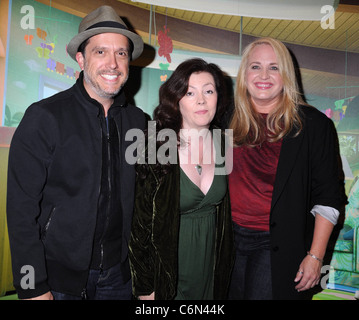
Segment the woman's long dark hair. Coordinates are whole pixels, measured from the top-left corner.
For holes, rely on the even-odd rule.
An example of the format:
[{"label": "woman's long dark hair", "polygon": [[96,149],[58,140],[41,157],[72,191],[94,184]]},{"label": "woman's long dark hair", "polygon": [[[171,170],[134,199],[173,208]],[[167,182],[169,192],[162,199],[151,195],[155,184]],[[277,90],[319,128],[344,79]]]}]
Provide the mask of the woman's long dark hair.
[{"label": "woman's long dark hair", "polygon": [[[217,93],[217,106],[215,115],[211,123],[211,127],[216,126],[220,126],[221,120],[225,112],[228,105],[226,84],[224,74],[218,66],[212,63],[208,63],[202,59],[198,58],[194,58],[185,61],[180,64],[166,82],[160,87],[159,94],[159,104],[155,109],[153,115],[153,119],[156,123],[156,133],[163,129],[171,129],[177,134],[177,142],[180,143],[180,130],[182,127],[182,117],[179,106],[179,102],[188,90],[189,78],[193,73],[208,72],[213,76]],[[168,173],[171,167],[170,164],[158,164],[154,166],[154,170],[162,174]],[[147,165],[137,165],[137,172],[141,178],[146,178],[148,171]],[[157,141],[157,149],[167,141]]]}]

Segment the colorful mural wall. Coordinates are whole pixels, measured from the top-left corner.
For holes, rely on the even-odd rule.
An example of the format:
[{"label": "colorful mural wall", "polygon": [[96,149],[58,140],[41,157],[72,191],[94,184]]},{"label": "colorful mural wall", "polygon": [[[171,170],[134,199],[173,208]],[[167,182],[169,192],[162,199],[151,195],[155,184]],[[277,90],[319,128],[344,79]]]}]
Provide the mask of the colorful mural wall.
[{"label": "colorful mural wall", "polygon": [[77,30],[80,18],[52,8],[32,0],[24,1],[12,1],[10,30],[7,80],[6,85],[6,102],[3,120],[3,126],[17,126],[22,117],[25,110],[32,103],[46,96],[46,90],[58,90],[69,87],[75,82],[79,69],[76,62],[69,57],[66,50],[66,45]]}]

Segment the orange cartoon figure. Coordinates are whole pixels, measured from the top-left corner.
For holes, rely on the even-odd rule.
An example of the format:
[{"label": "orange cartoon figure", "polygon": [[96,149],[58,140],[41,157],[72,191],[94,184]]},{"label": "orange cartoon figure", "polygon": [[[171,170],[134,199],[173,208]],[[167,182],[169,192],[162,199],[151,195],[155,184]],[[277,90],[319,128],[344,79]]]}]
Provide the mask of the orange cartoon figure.
[{"label": "orange cartoon figure", "polygon": [[25,34],[24,39],[27,45],[32,45],[33,35],[26,35]]},{"label": "orange cartoon figure", "polygon": [[37,36],[45,41],[46,41],[47,34],[46,31],[43,30],[39,28],[37,28]]}]

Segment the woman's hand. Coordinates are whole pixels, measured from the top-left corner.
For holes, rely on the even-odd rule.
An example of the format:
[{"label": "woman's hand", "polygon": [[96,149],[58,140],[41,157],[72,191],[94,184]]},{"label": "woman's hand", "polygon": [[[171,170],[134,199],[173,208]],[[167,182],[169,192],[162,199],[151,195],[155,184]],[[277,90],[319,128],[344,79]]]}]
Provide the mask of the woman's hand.
[{"label": "woman's hand", "polygon": [[315,226],[312,244],[310,250],[311,255],[309,254],[304,258],[299,268],[295,279],[293,280],[298,283],[295,288],[298,292],[307,290],[313,287],[319,283],[321,275],[321,270],[323,258],[324,257],[328,241],[333,229],[334,225],[330,221],[323,217],[319,214],[316,214],[315,219]]},{"label": "woman's hand", "polygon": [[49,290],[47,293],[43,294],[43,295],[28,299],[23,299],[26,300],[54,300],[52,293]]},{"label": "woman's hand", "polygon": [[141,300],[154,300],[155,296],[155,294],[153,291],[150,295],[146,295],[138,296],[138,299]]},{"label": "woman's hand", "polygon": [[319,284],[320,279],[321,275],[321,271],[322,263],[319,261],[308,255],[303,259],[303,260],[299,267],[296,277],[294,280],[296,282],[300,282],[294,288],[299,292],[304,291],[314,287],[315,285]]}]

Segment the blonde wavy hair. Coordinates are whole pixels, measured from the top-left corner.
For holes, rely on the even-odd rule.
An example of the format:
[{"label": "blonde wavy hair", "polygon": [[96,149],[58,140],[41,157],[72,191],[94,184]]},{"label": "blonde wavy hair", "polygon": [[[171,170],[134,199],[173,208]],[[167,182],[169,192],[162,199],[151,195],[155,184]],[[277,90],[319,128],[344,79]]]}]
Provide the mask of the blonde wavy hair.
[{"label": "blonde wavy hair", "polygon": [[[307,105],[300,94],[293,61],[289,51],[281,41],[271,38],[261,38],[254,41],[247,46],[243,52],[241,64],[237,76],[235,91],[235,108],[229,129],[233,129],[233,142],[234,146],[244,145],[251,146],[259,145],[265,140],[272,142],[278,141],[290,133],[293,128],[296,128],[296,135],[302,130],[302,122],[298,112],[298,105]],[[245,74],[249,65],[249,58],[254,48],[260,45],[270,45],[276,54],[279,72],[283,82],[283,88],[280,100],[276,108],[269,113],[265,122],[262,116],[254,109],[247,87]]]}]

